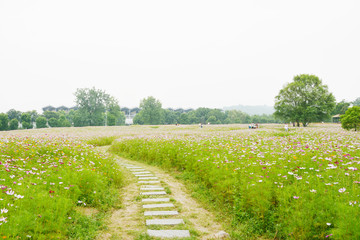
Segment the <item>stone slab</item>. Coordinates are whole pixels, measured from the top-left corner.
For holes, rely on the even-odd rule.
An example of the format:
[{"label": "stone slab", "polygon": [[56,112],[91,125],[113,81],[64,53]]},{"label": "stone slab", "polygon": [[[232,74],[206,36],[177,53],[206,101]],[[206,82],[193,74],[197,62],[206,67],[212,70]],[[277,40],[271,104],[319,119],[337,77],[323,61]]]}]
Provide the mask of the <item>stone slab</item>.
[{"label": "stone slab", "polygon": [[144,216],[163,216],[174,215],[178,215],[178,211],[145,211],[144,214]]},{"label": "stone slab", "polygon": [[190,233],[189,230],[147,230],[147,234],[152,237],[169,238],[183,238],[190,237]]},{"label": "stone slab", "polygon": [[147,184],[160,183],[160,181],[138,181],[138,183]]},{"label": "stone slab", "polygon": [[142,180],[149,180],[154,179],[154,180],[159,178],[157,177],[140,177],[137,179]]},{"label": "stone slab", "polygon": [[156,187],[150,188],[143,187],[139,189],[142,191],[149,191],[158,190],[162,190],[163,192],[164,188],[163,187],[159,187],[155,188]]},{"label": "stone slab", "polygon": [[136,177],[154,177],[154,175],[152,174],[135,174]]},{"label": "stone slab", "polygon": [[130,169],[131,172],[134,173],[145,171],[147,170],[145,169]]},{"label": "stone slab", "polygon": [[141,202],[169,202],[170,200],[170,198],[146,198],[141,200],[143,201]]},{"label": "stone slab", "polygon": [[141,188],[159,188],[162,186],[156,185],[142,185]]},{"label": "stone slab", "polygon": [[135,175],[136,174],[149,174],[152,172],[146,171],[140,171],[138,172],[131,172]]},{"label": "stone slab", "polygon": [[143,205],[144,210],[145,209],[156,208],[164,208],[169,207],[173,207],[175,206],[171,203],[164,203],[162,204],[149,204]]},{"label": "stone slab", "polygon": [[157,191],[155,192],[142,192],[139,194],[144,195],[164,195],[168,194],[164,191]]},{"label": "stone slab", "polygon": [[173,225],[184,224],[184,223],[183,219],[150,219],[146,220],[146,226],[153,225]]},{"label": "stone slab", "polygon": [[126,168],[131,169],[142,169],[142,167],[131,166],[127,166]]}]

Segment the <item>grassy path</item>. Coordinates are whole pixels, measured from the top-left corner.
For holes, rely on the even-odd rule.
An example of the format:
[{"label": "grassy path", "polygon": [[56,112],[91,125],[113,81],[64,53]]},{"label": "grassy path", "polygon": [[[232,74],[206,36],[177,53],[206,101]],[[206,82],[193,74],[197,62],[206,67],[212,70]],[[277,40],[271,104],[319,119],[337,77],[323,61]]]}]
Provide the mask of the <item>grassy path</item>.
[{"label": "grassy path", "polygon": [[[107,223],[107,228],[99,235],[98,239],[107,239],[111,240],[120,239],[157,239],[146,234],[148,230],[156,230],[163,229],[167,230],[180,229],[184,229],[189,230],[191,237],[185,239],[218,239],[215,234],[222,230],[221,225],[215,221],[213,214],[200,206],[191,196],[183,184],[170,175],[156,167],[118,157],[117,158],[126,180],[126,186],[122,190],[122,208],[113,212]],[[184,220],[184,224],[177,226],[151,226],[146,227],[145,222],[150,219],[158,218],[160,217],[148,217],[144,216],[145,210],[142,206],[142,199],[149,197],[141,195],[140,187],[144,187],[144,183],[138,183],[139,179],[132,173],[131,169],[125,168],[130,165],[139,167],[154,174],[160,181],[156,184],[164,188],[170,201],[179,213],[175,218]],[[164,208],[155,210],[176,210],[174,209]],[[107,148],[103,147],[98,149],[104,152]],[[163,196],[154,196],[158,198]]]}]

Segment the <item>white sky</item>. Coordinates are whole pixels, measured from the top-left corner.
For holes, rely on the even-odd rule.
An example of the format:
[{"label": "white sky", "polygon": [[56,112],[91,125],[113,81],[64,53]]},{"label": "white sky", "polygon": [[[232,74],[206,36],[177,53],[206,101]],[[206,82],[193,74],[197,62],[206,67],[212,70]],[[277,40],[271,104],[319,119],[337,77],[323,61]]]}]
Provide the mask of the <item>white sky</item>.
[{"label": "white sky", "polygon": [[0,112],[5,112],[12,108],[23,111],[35,109],[39,111],[44,106],[73,106],[75,98],[73,94],[77,88],[94,87],[104,90],[118,99],[121,106],[136,107],[144,97],[153,96],[161,101],[164,107],[219,107],[241,104],[246,105],[272,105],[279,90],[297,74],[307,73],[319,76],[338,100],[354,101],[360,94],[360,0],[311,0],[293,1],[289,0],[223,1],[170,0],[158,1],[154,0],[136,1],[106,0],[102,1],[78,0],[7,1],[0,0]]}]

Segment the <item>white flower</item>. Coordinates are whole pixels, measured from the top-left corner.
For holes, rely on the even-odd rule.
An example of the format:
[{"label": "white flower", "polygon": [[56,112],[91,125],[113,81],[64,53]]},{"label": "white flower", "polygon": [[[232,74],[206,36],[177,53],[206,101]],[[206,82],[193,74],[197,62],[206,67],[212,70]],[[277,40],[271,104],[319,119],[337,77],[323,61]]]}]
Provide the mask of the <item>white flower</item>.
[{"label": "white flower", "polygon": [[314,193],[318,192],[314,189],[311,189],[310,192]]},{"label": "white flower", "polygon": [[1,214],[3,213],[7,213],[9,211],[5,208],[1,209],[0,208]]},{"label": "white flower", "polygon": [[326,223],[326,225],[330,226],[332,224],[330,223]]},{"label": "white flower", "polygon": [[346,190],[346,188],[340,188],[338,191],[341,193],[345,192]]},{"label": "white flower", "polygon": [[12,190],[8,191],[10,190],[6,191],[6,194],[10,195],[14,195],[12,194],[16,193]]}]

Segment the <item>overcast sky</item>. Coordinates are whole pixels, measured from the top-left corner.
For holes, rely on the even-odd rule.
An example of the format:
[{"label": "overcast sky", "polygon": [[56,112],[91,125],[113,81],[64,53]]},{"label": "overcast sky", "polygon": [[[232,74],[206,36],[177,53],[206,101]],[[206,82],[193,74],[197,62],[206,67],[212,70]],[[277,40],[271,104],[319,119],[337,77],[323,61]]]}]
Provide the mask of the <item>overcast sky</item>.
[{"label": "overcast sky", "polygon": [[73,94],[77,88],[95,88],[104,90],[119,100],[120,106],[136,107],[144,97],[153,96],[161,101],[164,107],[184,108],[211,107],[221,108],[232,105],[273,105],[275,97],[286,83],[291,82],[294,76],[302,73],[315,74],[327,85],[338,101],[342,100],[353,101],[360,95],[360,1],[307,0],[297,1],[282,0],[232,1],[163,0],[125,1],[116,0],[94,1],[85,0],[39,1],[34,0],[10,1],[0,0],[0,112],[5,112],[12,108],[23,111],[41,108],[48,105],[73,107],[75,98]]}]

